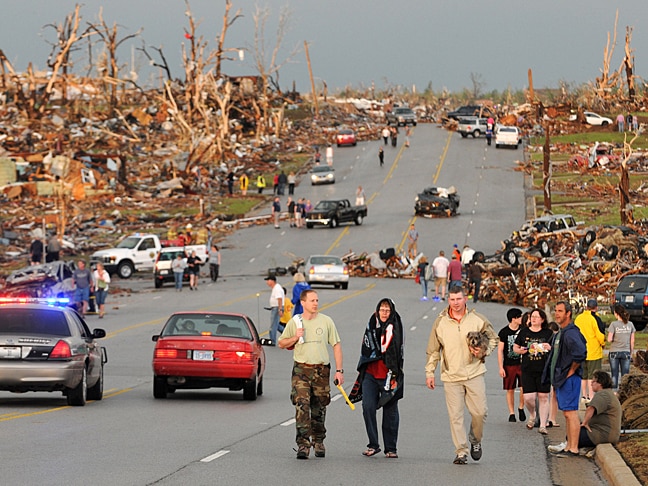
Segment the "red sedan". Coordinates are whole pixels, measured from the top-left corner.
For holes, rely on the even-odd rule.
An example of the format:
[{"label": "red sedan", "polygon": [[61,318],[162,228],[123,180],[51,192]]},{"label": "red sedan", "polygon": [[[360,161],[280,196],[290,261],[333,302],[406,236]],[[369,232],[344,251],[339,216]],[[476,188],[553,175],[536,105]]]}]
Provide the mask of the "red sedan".
[{"label": "red sedan", "polygon": [[349,129],[343,129],[338,132],[336,138],[336,142],[338,147],[345,145],[349,145],[356,146],[357,142],[356,136],[353,130]]},{"label": "red sedan", "polygon": [[215,387],[228,388],[233,391],[243,390],[243,399],[254,400],[263,393],[263,377],[266,359],[257,330],[249,317],[243,314],[223,313],[179,312],[172,315],[165,324],[161,334],[152,336],[152,340],[156,342],[152,364],[154,373],[153,394],[155,398],[163,398],[179,389],[203,389]]}]

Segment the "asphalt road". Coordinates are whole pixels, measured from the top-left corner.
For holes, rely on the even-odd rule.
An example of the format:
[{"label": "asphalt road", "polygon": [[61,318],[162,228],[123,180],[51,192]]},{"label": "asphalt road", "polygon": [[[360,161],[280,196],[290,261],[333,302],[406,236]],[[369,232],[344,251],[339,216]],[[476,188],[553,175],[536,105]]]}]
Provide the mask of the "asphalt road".
[{"label": "asphalt road", "polygon": [[[293,255],[361,253],[402,246],[409,223],[414,220],[420,233],[419,250],[432,257],[442,249],[449,255],[454,242],[490,253],[525,219],[523,177],[512,169],[521,151],[486,149],[485,140],[462,139],[433,125],[420,125],[414,130],[410,149],[386,147],[386,165],[380,169],[377,154],[379,142],[360,143],[356,148],[335,148],[336,185],[311,187],[307,181],[297,188],[295,196],[317,200],[335,197],[353,198],[360,183],[368,195],[369,215],[362,226],[348,225],[337,228],[291,229],[285,222],[279,230],[269,225],[241,229],[222,242],[222,277],[216,285],[203,279],[198,292],[175,293],[171,285],[155,291],[150,275],[114,283],[133,292],[109,295],[106,319],[88,318],[90,327],[103,327],[108,331],[105,399],[82,408],[68,407],[60,394],[37,393],[18,395],[0,392],[0,413],[2,482],[6,484],[88,484],[105,485],[264,484],[357,485],[399,481],[406,485],[527,484],[569,484],[569,480],[552,475],[544,437],[520,423],[509,423],[495,355],[488,358],[487,389],[490,410],[483,445],[483,459],[461,467],[452,464],[454,449],[451,441],[442,386],[431,392],[424,385],[425,348],[432,322],[442,307],[437,302],[419,302],[420,288],[409,279],[351,279],[348,291],[320,288],[320,311],[334,318],[343,340],[347,391],[353,383],[363,329],[379,298],[392,297],[406,327],[406,396],[400,403],[401,419],[398,460],[361,456],[367,441],[360,407],[351,412],[336,390],[327,415],[327,458],[295,461],[293,408],[289,401],[292,353],[276,348],[266,348],[268,360],[263,396],[254,402],[243,402],[241,393],[224,390],[180,391],[162,401],[152,397],[151,336],[160,330],[168,314],[181,310],[235,311],[250,315],[262,333],[267,332],[269,290],[262,278],[269,267],[289,265]],[[452,219],[413,218],[413,203],[416,192],[429,185],[456,186],[461,196],[460,215]],[[574,468],[584,484],[603,484],[592,462],[576,458]],[[481,302],[475,305],[500,329],[505,323],[506,306]],[[285,276],[279,282],[290,290],[293,281]],[[553,429],[550,441],[558,442],[562,433]]]}]

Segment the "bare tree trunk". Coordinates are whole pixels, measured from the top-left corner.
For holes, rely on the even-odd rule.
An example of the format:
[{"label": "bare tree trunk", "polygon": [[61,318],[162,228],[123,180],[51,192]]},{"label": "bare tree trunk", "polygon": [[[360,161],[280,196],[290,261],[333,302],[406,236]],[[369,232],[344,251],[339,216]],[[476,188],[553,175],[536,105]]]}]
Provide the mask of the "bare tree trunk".
[{"label": "bare tree trunk", "polygon": [[634,73],[634,57],[632,53],[633,51],[630,46],[632,34],[632,27],[626,27],[625,50],[625,54],[623,62],[625,69],[626,78],[628,86],[628,95],[630,100],[634,101],[636,94],[633,71]]},{"label": "bare tree trunk", "polygon": [[551,212],[552,208],[551,193],[550,185],[551,179],[550,147],[550,125],[547,121],[545,125],[545,141],[543,149],[543,204],[545,212]]}]

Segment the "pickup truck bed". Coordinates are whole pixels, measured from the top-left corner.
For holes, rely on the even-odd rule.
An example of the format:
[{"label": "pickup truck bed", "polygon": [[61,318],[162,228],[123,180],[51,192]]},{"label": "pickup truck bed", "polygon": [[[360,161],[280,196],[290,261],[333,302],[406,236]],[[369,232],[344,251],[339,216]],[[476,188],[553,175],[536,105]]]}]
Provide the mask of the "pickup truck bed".
[{"label": "pickup truck bed", "polygon": [[306,228],[313,228],[315,225],[326,226],[333,228],[337,227],[340,223],[353,222],[357,225],[361,225],[364,219],[367,215],[367,209],[366,205],[352,206],[348,199],[336,200],[320,201],[306,216]]}]

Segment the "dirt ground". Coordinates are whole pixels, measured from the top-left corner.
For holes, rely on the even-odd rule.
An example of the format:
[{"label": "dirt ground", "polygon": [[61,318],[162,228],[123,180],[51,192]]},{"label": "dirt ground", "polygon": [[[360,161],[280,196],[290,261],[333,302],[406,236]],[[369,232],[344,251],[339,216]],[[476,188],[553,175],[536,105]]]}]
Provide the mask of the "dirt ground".
[{"label": "dirt ground", "polygon": [[641,484],[648,484],[648,434],[636,434],[629,436],[622,436],[620,441],[615,447],[620,453],[625,461],[630,467]]}]

